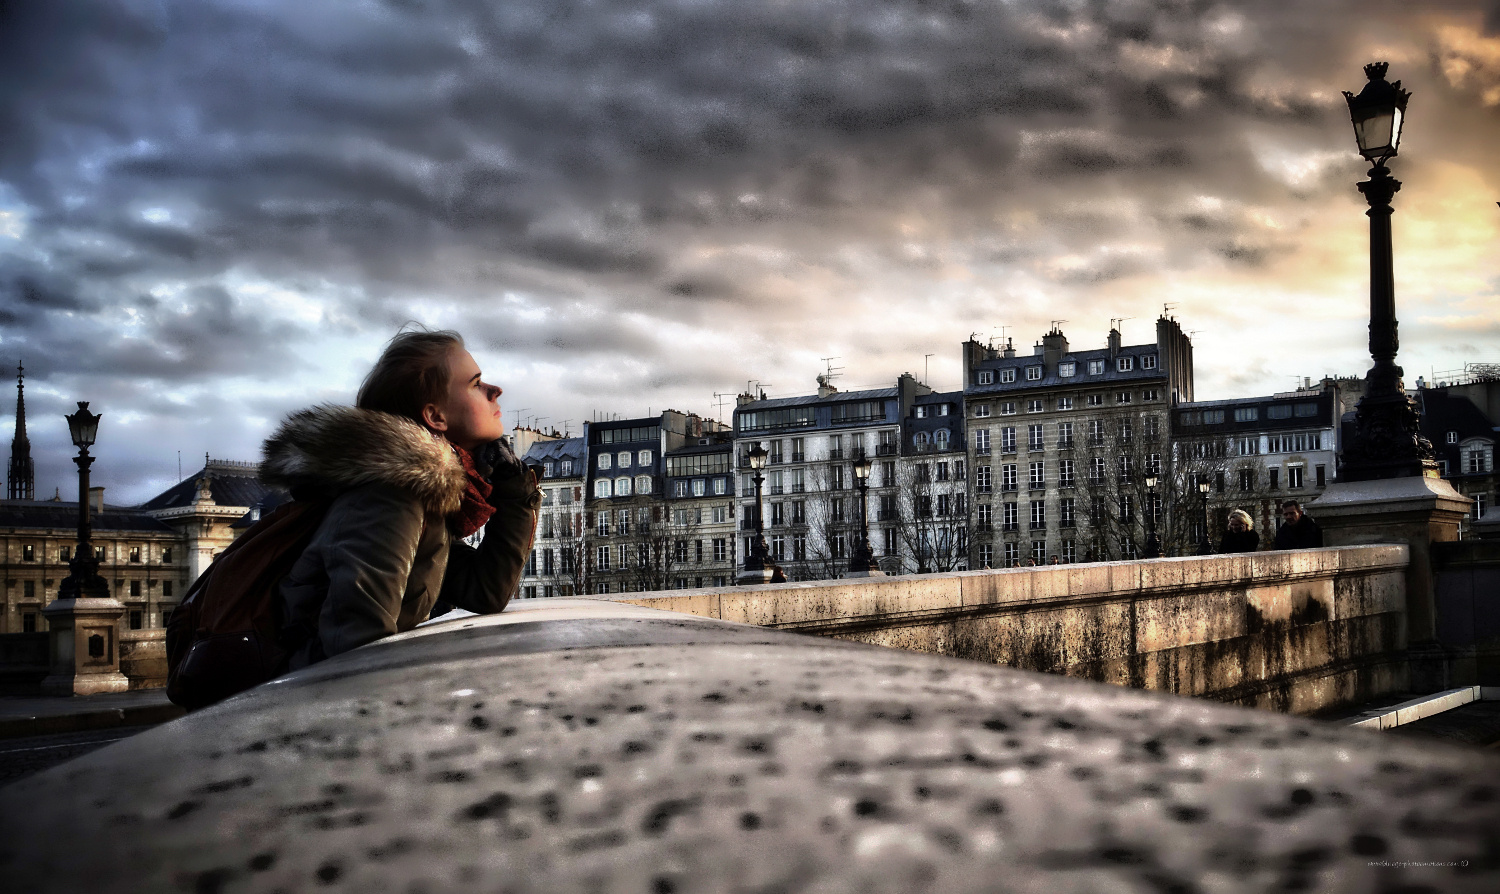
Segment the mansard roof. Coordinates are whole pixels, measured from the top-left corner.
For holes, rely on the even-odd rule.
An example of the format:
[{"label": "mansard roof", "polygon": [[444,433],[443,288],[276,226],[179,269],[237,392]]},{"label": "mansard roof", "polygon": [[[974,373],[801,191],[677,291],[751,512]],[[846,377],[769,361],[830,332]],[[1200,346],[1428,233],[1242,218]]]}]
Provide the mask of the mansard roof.
[{"label": "mansard roof", "polygon": [[526,461],[534,464],[550,460],[571,459],[581,461],[585,458],[586,448],[583,437],[538,441],[532,444],[523,458]]},{"label": "mansard roof", "polygon": [[[0,500],[0,527],[19,528],[76,530],[78,523],[78,504],[73,502],[22,500]],[[106,506],[102,513],[91,513],[90,521],[92,530],[102,532],[128,531],[139,532],[174,533],[174,529],[139,509]]]},{"label": "mansard roof", "polygon": [[216,504],[223,506],[253,507],[266,495],[267,489],[258,479],[258,464],[220,460],[209,460],[204,468],[167,489],[140,506],[144,510],[158,510],[189,506],[193,503],[198,487],[197,481],[207,475],[209,479],[209,490]]}]

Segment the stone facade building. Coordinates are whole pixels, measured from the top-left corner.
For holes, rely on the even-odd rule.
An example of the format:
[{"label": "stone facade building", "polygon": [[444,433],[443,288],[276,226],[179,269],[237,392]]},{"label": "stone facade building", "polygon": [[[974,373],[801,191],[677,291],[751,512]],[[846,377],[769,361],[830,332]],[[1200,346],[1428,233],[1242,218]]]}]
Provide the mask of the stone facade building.
[{"label": "stone facade building", "polygon": [[727,432],[715,431],[709,435],[666,453],[664,493],[672,531],[671,586],[676,589],[725,586],[733,583],[736,570],[733,446]]},{"label": "stone facade building", "polygon": [[972,568],[1123,558],[1138,556],[1146,540],[1144,475],[1154,469],[1159,475],[1168,452],[1169,409],[1193,398],[1192,342],[1173,319],[1159,318],[1154,343],[1124,346],[1118,329],[1110,329],[1105,348],[1074,351],[1059,327],[1046,334],[1030,356],[1018,356],[1011,344],[999,349],[971,340],[963,345],[964,392],[971,488]]},{"label": "stone facade building", "polygon": [[1466,536],[1474,520],[1494,516],[1496,500],[1500,495],[1500,480],[1495,467],[1495,444],[1500,435],[1495,423],[1500,416],[1500,377],[1476,377],[1452,384],[1418,388],[1416,395],[1422,410],[1422,433],[1433,445],[1440,473],[1462,494],[1474,500],[1474,504],[1461,527]]},{"label": "stone facade building", "polygon": [[534,546],[521,582],[520,598],[565,597],[588,591],[579,589],[577,557],[583,545],[584,529],[586,445],[587,425],[584,437],[533,438],[522,458],[527,465],[537,470],[542,499]]}]

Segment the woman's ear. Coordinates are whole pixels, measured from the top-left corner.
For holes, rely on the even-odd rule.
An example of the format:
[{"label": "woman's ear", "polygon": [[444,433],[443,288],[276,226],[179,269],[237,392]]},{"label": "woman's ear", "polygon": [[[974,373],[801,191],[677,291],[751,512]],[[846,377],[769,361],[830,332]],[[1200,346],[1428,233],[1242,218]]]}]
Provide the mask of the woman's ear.
[{"label": "woman's ear", "polygon": [[449,426],[441,409],[435,404],[429,403],[422,408],[422,419],[427,428],[435,432],[441,433],[446,432]]}]

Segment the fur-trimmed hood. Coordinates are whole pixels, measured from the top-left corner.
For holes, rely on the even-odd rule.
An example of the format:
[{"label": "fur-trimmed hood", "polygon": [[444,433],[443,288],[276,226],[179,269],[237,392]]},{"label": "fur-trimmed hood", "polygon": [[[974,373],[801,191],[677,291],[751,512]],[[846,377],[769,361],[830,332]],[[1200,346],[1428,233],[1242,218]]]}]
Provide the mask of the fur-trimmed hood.
[{"label": "fur-trimmed hood", "polygon": [[334,405],[321,405],[289,415],[273,435],[264,442],[260,477],[266,485],[294,491],[312,489],[335,494],[364,484],[383,483],[406,489],[419,497],[427,511],[446,516],[459,510],[467,483],[465,472],[449,443],[408,419],[384,412]]}]

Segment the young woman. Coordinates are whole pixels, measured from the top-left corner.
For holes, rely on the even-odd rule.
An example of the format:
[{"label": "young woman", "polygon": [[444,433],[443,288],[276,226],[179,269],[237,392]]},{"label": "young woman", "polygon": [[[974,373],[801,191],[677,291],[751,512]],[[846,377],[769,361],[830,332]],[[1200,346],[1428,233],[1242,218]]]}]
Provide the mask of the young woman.
[{"label": "young woman", "polygon": [[[293,670],[413,627],[428,618],[437,600],[481,614],[502,611],[517,587],[534,535],[540,496],[535,477],[499,439],[504,432],[498,402],[502,389],[482,381],[480,369],[456,332],[409,331],[396,335],[365,379],[354,407],[320,406],[291,415],[265,443],[261,477],[266,484],[286,488],[297,498],[331,500],[327,514],[281,586],[284,644],[290,652]],[[477,549],[461,541],[482,528],[486,534]]]},{"label": "young woman", "polygon": [[1222,537],[1219,553],[1253,552],[1259,550],[1259,535],[1254,531],[1252,518],[1244,510],[1236,509],[1230,513],[1227,523],[1227,529]]}]

